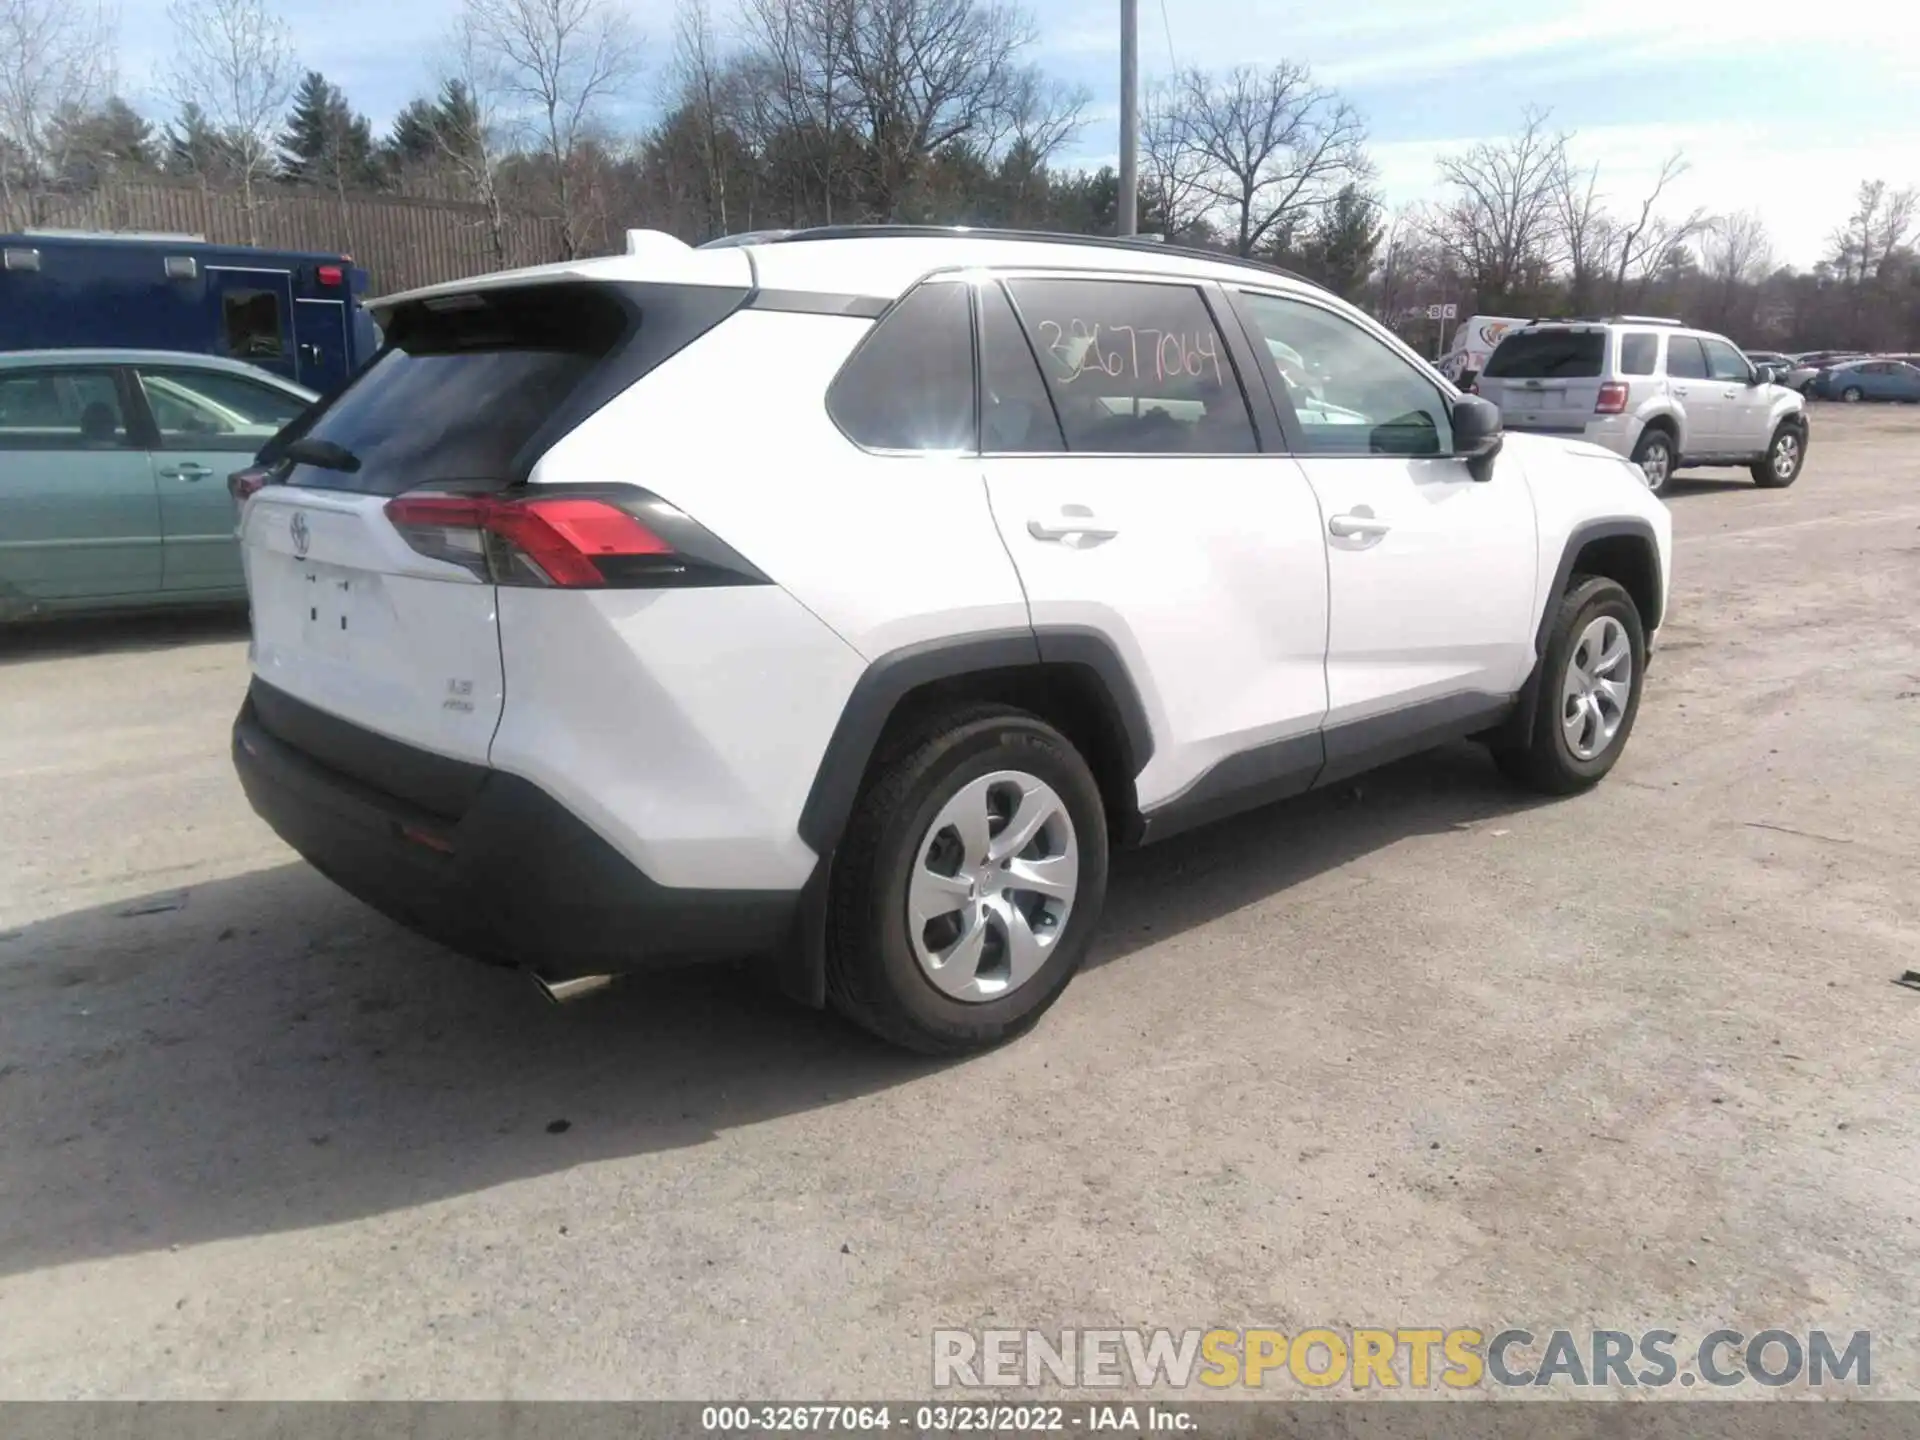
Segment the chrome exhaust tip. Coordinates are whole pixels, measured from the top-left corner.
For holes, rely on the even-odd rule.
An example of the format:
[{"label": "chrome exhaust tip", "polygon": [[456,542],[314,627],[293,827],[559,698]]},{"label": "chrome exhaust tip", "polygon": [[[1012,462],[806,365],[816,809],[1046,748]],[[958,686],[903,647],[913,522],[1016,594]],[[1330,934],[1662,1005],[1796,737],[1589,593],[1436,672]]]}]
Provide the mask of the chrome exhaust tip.
[{"label": "chrome exhaust tip", "polygon": [[535,986],[548,1001],[557,1005],[563,1005],[613,985],[614,977],[607,974],[591,975],[559,980],[550,980],[537,972],[532,972],[531,977]]}]

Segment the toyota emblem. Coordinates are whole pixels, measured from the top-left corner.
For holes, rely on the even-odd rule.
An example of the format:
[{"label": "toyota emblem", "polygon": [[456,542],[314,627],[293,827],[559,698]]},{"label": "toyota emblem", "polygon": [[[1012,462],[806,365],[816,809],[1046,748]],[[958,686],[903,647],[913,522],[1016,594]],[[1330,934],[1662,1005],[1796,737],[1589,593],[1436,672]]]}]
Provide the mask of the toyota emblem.
[{"label": "toyota emblem", "polygon": [[308,553],[310,542],[310,534],[308,522],[304,513],[296,511],[290,522],[290,530],[293,547],[296,555],[304,558]]}]

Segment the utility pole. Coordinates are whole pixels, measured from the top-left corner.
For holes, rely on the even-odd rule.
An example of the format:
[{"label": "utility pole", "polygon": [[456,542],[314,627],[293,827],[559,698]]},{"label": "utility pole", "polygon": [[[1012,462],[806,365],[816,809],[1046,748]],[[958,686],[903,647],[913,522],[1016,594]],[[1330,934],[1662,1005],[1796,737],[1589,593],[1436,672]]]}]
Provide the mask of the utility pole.
[{"label": "utility pole", "polygon": [[1120,160],[1118,233],[1123,236],[1136,235],[1138,230],[1138,0],[1121,0]]}]

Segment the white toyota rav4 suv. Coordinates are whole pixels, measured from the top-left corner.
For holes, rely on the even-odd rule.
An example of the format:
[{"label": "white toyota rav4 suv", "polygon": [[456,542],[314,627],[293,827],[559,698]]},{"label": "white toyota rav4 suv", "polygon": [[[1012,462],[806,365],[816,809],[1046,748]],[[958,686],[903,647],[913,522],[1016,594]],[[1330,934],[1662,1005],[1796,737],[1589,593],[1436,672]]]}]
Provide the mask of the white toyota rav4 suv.
[{"label": "white toyota rav4 suv", "polygon": [[784,989],[911,1048],[962,1051],[1019,1033],[1068,985],[1099,925],[1111,846],[1139,843],[1330,782],[1454,737],[1479,736],[1513,777],[1554,794],[1577,792],[1607,773],[1629,737],[1668,591],[1670,518],[1629,463],[1594,447],[1502,433],[1493,406],[1457,392],[1387,331],[1324,291],[1269,268],[1135,242],[952,231],[843,229],[747,236],[699,249],[637,231],[626,255],[446,284],[375,304],[387,343],[371,366],[234,478],[252,603],[251,689],[234,727],[234,759],[254,808],[321,871],[384,913],[479,958],[522,966],[562,994],[625,970],[722,957],[763,957]]}]

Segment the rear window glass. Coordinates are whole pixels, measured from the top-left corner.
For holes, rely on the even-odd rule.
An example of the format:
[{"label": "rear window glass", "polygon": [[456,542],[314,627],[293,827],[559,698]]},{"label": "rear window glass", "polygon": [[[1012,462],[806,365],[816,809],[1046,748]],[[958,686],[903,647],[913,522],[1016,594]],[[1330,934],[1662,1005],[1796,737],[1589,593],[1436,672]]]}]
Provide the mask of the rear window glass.
[{"label": "rear window glass", "polygon": [[388,326],[386,348],[302,434],[341,447],[360,462],[357,472],[301,465],[290,478],[293,484],[374,494],[398,494],[418,487],[478,482],[503,485],[513,479],[515,457],[626,334],[631,316],[619,299],[602,286],[546,286],[457,298],[446,309],[414,304],[396,313]]},{"label": "rear window glass", "polygon": [[1629,376],[1652,376],[1656,370],[1658,344],[1656,335],[1631,333],[1622,335],[1620,345],[1620,373]]},{"label": "rear window glass", "polygon": [[1603,368],[1606,340],[1605,333],[1546,330],[1512,334],[1502,340],[1488,361],[1484,374],[1490,378],[1591,378],[1600,376]]}]

